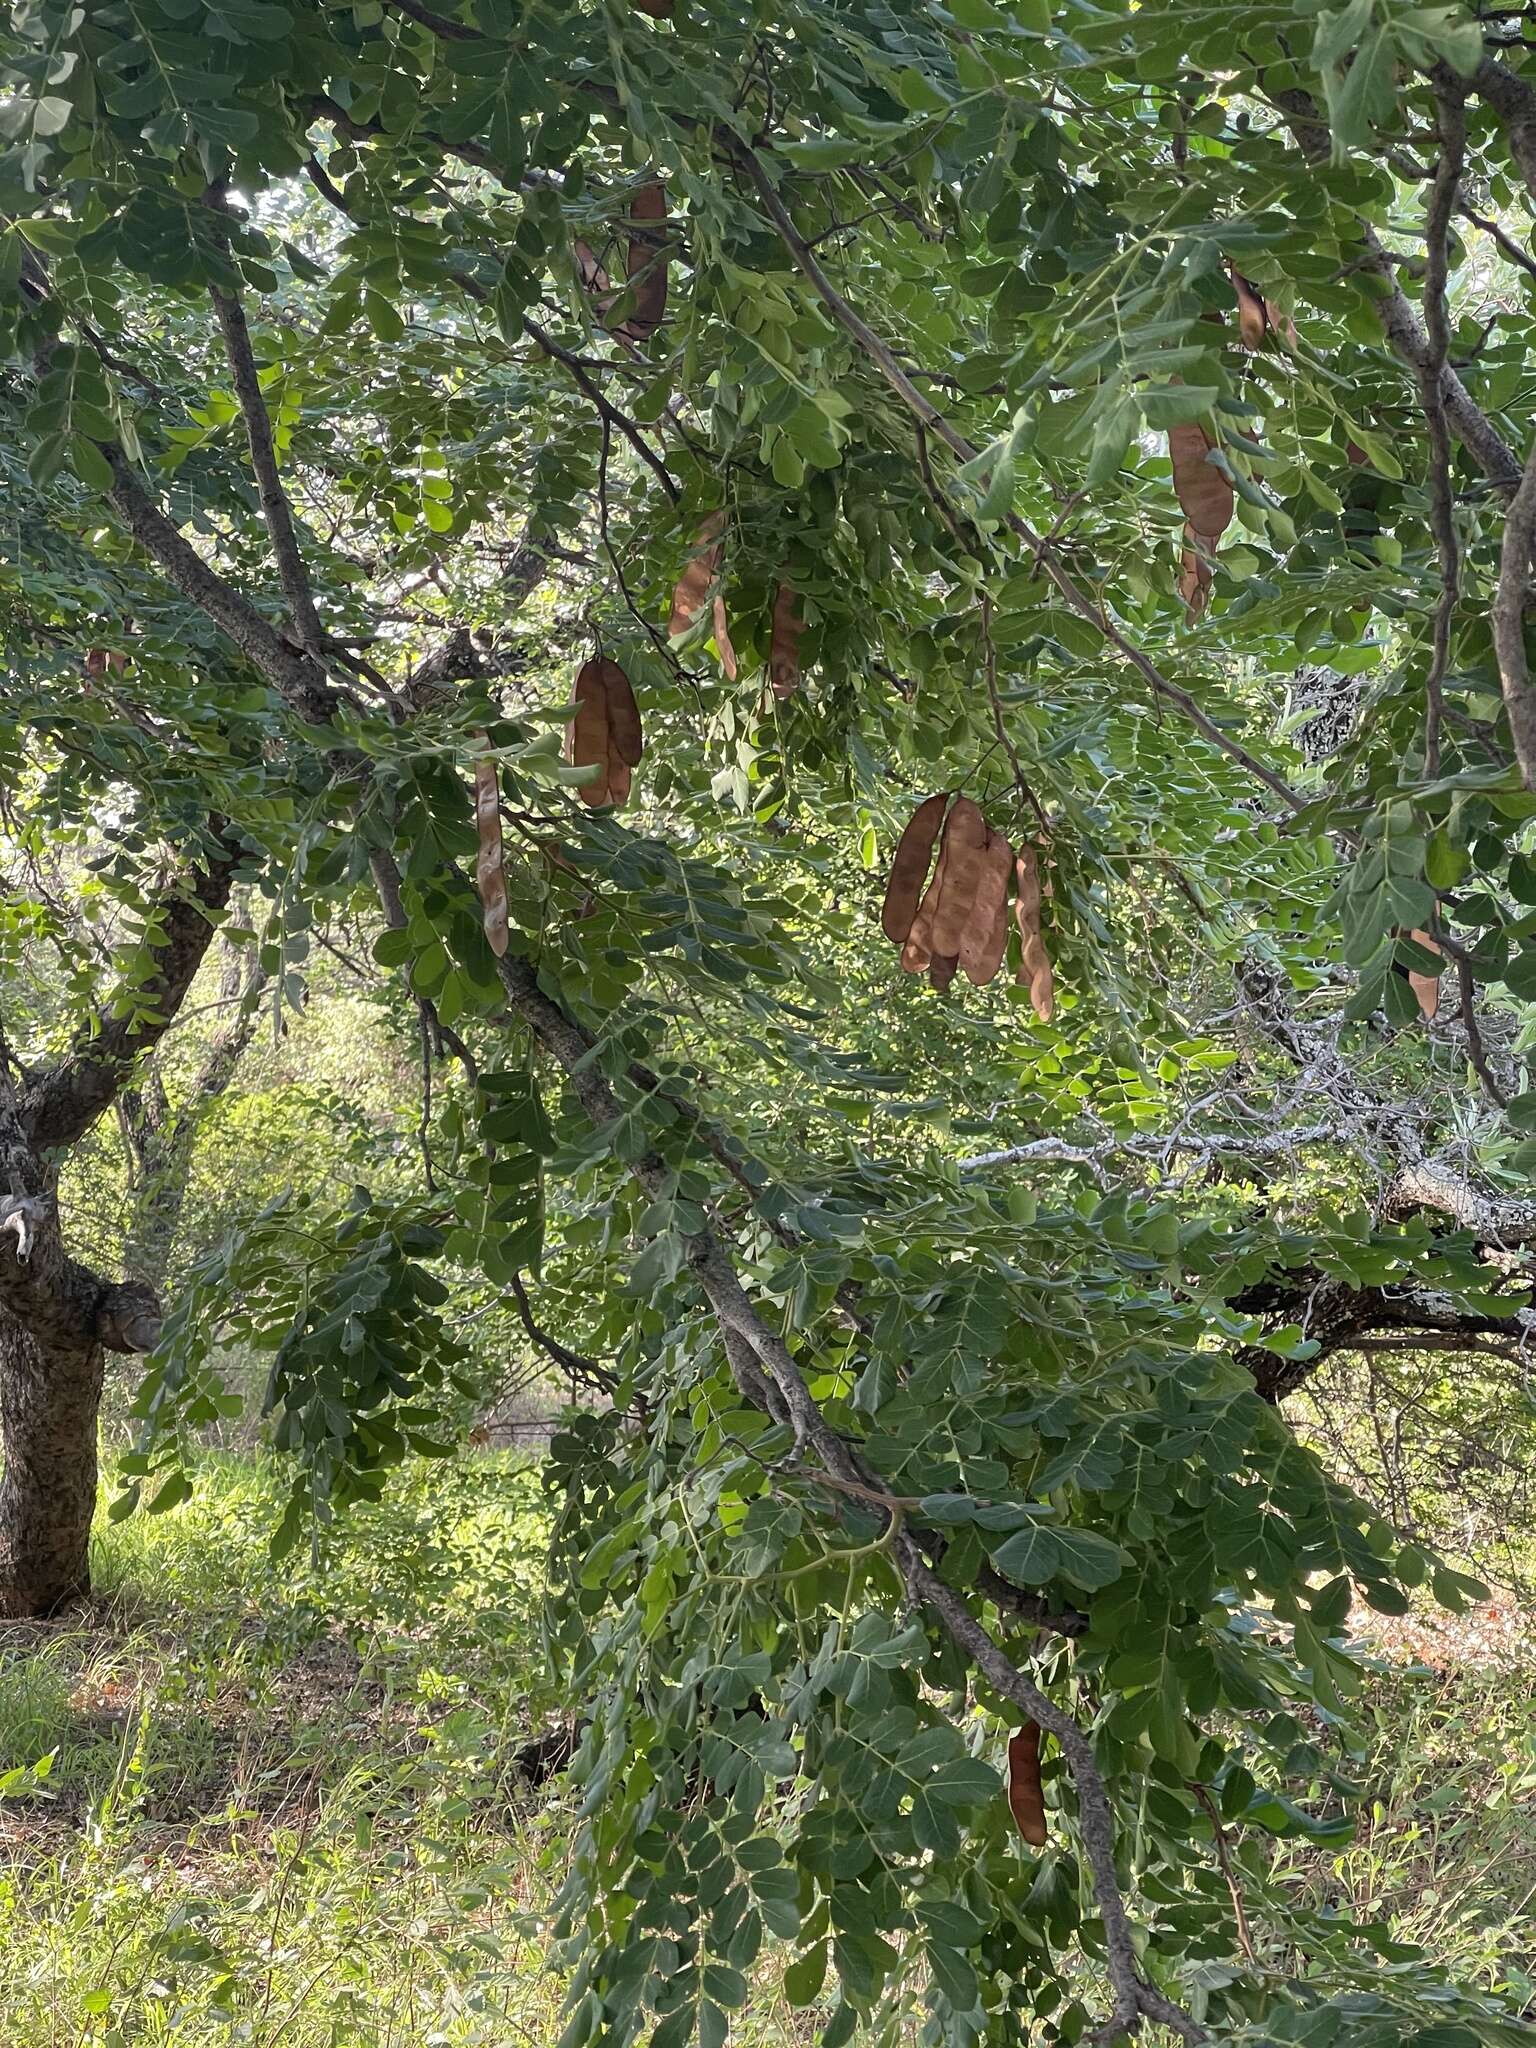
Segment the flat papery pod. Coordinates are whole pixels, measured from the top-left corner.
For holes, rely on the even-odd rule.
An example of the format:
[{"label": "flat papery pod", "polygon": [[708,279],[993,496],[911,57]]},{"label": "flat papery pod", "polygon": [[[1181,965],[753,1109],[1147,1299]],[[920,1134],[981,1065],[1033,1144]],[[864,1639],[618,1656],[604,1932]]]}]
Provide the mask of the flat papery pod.
[{"label": "flat papery pod", "polygon": [[573,244],[573,254],[578,280],[584,290],[595,297],[611,294],[611,278],[601,259],[587,241],[578,237]]},{"label": "flat papery pod", "polygon": [[944,832],[944,889],[935,915],[931,945],[935,955],[959,954],[962,940],[972,915],[977,894],[985,878],[989,833],[983,814],[970,798],[960,797],[951,810]]},{"label": "flat papery pod", "polygon": [[629,796],[632,783],[632,772],[630,764],[611,748],[608,760],[607,793],[607,803],[616,807],[623,804]]},{"label": "flat papery pod", "polygon": [[642,341],[657,331],[665,316],[671,251],[665,236],[657,232],[657,224],[667,221],[668,205],[664,186],[656,179],[636,191],[630,207],[630,220],[648,232],[630,235],[626,257],[630,310],[617,331],[629,340]]},{"label": "flat papery pod", "polygon": [[916,973],[927,969],[933,956],[932,934],[934,922],[944,890],[947,859],[946,842],[941,842],[938,864],[923,894],[902,949],[900,964],[903,972]]},{"label": "flat papery pod", "polygon": [[1015,915],[1021,942],[1020,966],[1016,978],[1018,984],[1028,986],[1033,1009],[1042,1022],[1049,1022],[1054,1012],[1054,980],[1041,929],[1042,888],[1037,854],[1031,846],[1018,849],[1015,862]]},{"label": "flat papery pod", "polygon": [[586,663],[579,672],[573,695],[577,710],[568,729],[568,756],[573,766],[596,765],[600,772],[591,780],[577,787],[581,800],[593,807],[607,802],[607,784],[610,750],[607,685],[604,670],[607,664],[599,659]]},{"label": "flat papery pod", "polygon": [[958,956],[949,954],[935,954],[930,963],[928,973],[931,986],[940,993],[946,992],[953,981],[958,964]]},{"label": "flat papery pod", "polygon": [[718,593],[714,599],[713,616],[713,634],[722,667],[728,679],[734,683],[739,673],[739,663],[729,632],[728,621],[723,596]]},{"label": "flat papery pod", "polygon": [[1000,834],[989,833],[982,876],[958,951],[959,964],[973,986],[984,986],[996,976],[1006,951],[1008,923],[1008,891],[1014,868],[1014,854],[1010,842]]},{"label": "flat papery pod", "polygon": [[[495,759],[487,753],[477,758],[475,772],[477,840],[476,883],[482,907],[482,924],[489,946],[498,959],[506,954],[509,937],[509,906],[505,875],[499,780]],[[481,734],[481,743],[488,745],[486,736]]]},{"label": "flat papery pod", "polygon": [[630,768],[639,764],[643,753],[643,736],[640,715],[630,680],[621,665],[611,660],[601,662],[607,693],[607,711],[611,751]]},{"label": "flat papery pod", "polygon": [[1233,486],[1222,471],[1206,459],[1216,445],[1199,421],[1182,423],[1169,429],[1168,436],[1175,494],[1190,526],[1197,535],[1208,537],[1214,546],[1230,523],[1234,512]]},{"label": "flat papery pod", "polygon": [[786,581],[778,585],[773,611],[768,672],[773,695],[784,700],[795,694],[800,685],[801,673],[798,649],[804,626],[795,592]]},{"label": "flat papery pod", "polygon": [[1010,1739],[1008,1746],[1008,1793],[1010,1808],[1022,1838],[1033,1847],[1046,1847],[1048,1836],[1040,1767],[1041,1730],[1037,1722],[1027,1721]]},{"label": "flat papery pod", "polygon": [[896,946],[905,944],[918,911],[932,861],[934,848],[943,820],[950,792],[941,791],[921,802],[904,828],[894,853],[882,910],[882,928],[887,939]]},{"label": "flat papery pod", "polygon": [[1255,286],[1233,267],[1230,273],[1237,301],[1239,337],[1243,347],[1255,352],[1264,344],[1268,325],[1265,302]]},{"label": "flat papery pod", "polygon": [[721,537],[726,517],[722,508],[707,515],[698,533],[694,551],[675,587],[668,631],[673,637],[691,630],[702,612],[718,579],[722,557]]},{"label": "flat papery pod", "polygon": [[1177,591],[1185,603],[1187,623],[1194,624],[1205,610],[1215,571],[1209,556],[1216,544],[1197,534],[1187,523],[1185,533],[1186,545],[1181,554]]},{"label": "flat papery pod", "polygon": [[[1409,984],[1425,1021],[1432,1021],[1438,1013],[1440,994],[1439,972],[1429,974],[1410,968],[1407,975]],[[1443,957],[1442,950],[1431,936],[1421,929],[1413,928],[1408,935],[1428,952]]]}]

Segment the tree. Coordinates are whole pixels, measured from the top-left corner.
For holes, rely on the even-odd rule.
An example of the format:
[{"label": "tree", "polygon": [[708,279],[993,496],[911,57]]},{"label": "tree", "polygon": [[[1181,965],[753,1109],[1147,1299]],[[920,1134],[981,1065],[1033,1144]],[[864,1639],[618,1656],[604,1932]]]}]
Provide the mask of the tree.
[{"label": "tree", "polygon": [[[5,1399],[9,1606],[43,1609],[83,1584],[100,1345],[127,1327],[62,1248],[54,1174],[176,1013],[237,880],[265,897],[262,964],[293,1004],[316,917],[373,902],[374,950],[444,1065],[420,1188],[271,1210],[195,1266],[150,1363],[120,1511],[179,1498],[181,1443],[223,1400],[211,1350],[232,1329],[273,1351],[266,1404],[297,1475],[280,1543],[369,1492],[406,1448],[441,1449],[478,1373],[440,1309],[464,1283],[508,1291],[614,1399],[558,1442],[554,1634],[591,1719],[573,1770],[586,1794],[564,1914],[570,2044],[721,2042],[767,1934],[798,1945],[785,1985],[832,2048],[858,2031],[947,2042],[1171,2031],[1294,2040],[1498,2037],[1503,2018],[1371,1929],[1307,1915],[1263,1877],[1266,1833],[1338,1839],[1351,1782],[1318,1734],[1348,1722],[1350,1605],[1476,1591],[1339,1485],[1275,1406],[1333,1345],[1517,1339],[1530,1278],[1486,1253],[1531,1115],[1516,1024],[1528,995],[1536,730],[1524,630],[1536,510],[1525,318],[1535,101],[1518,35],[1456,11],[795,6],[764,19],[665,0],[578,13],[472,5],[159,0],[127,12],[32,0],[3,31],[7,478],[23,507],[3,582],[16,830],[78,843],[137,921],[115,996],[74,975],[11,1064]],[[1279,727],[1298,659],[1371,676],[1347,744],[1304,760]],[[934,893],[910,838],[882,940],[875,869],[936,789],[953,796]],[[1002,944],[997,883],[1013,883],[1019,987],[981,996]],[[543,572],[577,576],[534,636],[519,609]],[[1384,1151],[1419,1195],[1372,1212]],[[892,937],[935,986],[898,985]],[[1444,1166],[1457,1119],[1483,1153]]]}]

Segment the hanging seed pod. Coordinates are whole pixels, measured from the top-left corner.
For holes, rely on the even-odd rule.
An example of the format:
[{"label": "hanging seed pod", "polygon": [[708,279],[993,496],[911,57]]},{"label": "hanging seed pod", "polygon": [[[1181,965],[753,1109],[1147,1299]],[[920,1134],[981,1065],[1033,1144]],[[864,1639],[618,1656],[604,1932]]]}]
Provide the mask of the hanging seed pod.
[{"label": "hanging seed pod", "polygon": [[932,795],[919,805],[903,831],[894,854],[883,905],[882,928],[888,940],[899,946],[905,945],[917,914],[949,796],[948,790]]},{"label": "hanging seed pod", "polygon": [[1038,860],[1034,848],[1026,845],[1018,850],[1015,863],[1016,882],[1015,915],[1021,942],[1021,959],[1016,979],[1019,985],[1027,985],[1035,1012],[1042,1022],[1049,1022],[1054,1012],[1054,980],[1041,929],[1042,896]]},{"label": "hanging seed pod", "polygon": [[[475,774],[477,839],[476,884],[482,907],[482,923],[488,943],[497,958],[505,956],[509,938],[509,907],[505,873],[498,772],[494,758],[487,751],[476,760]],[[481,745],[488,747],[488,736],[479,734]]]},{"label": "hanging seed pod", "polygon": [[1006,951],[1008,920],[1008,891],[1014,868],[1013,848],[1004,836],[990,832],[983,853],[984,865],[972,909],[959,945],[959,963],[972,985],[985,986],[996,976]]},{"label": "hanging seed pod", "polygon": [[626,257],[630,311],[616,331],[626,339],[637,342],[649,338],[662,324],[666,310],[671,252],[667,240],[656,232],[656,224],[667,221],[668,204],[664,185],[654,179],[636,192],[630,206],[630,220],[643,231],[630,237]]},{"label": "hanging seed pod", "polygon": [[984,817],[973,801],[961,796],[952,808],[945,829],[944,887],[934,920],[931,948],[936,955],[958,955],[986,870],[989,833]]},{"label": "hanging seed pod", "polygon": [[1040,1768],[1041,1730],[1037,1722],[1027,1721],[1010,1739],[1008,1747],[1008,1793],[1010,1808],[1021,1836],[1030,1845],[1037,1848],[1047,1846],[1048,1836]]},{"label": "hanging seed pod", "polygon": [[1209,561],[1234,514],[1234,489],[1226,476],[1206,459],[1215,444],[1200,422],[1185,422],[1170,429],[1168,435],[1175,493],[1186,517],[1185,542],[1177,588],[1185,603],[1190,624],[1204,611],[1213,574]]},{"label": "hanging seed pod", "polygon": [[781,700],[791,697],[799,689],[801,674],[798,647],[804,628],[795,592],[787,582],[781,582],[778,587],[773,611],[768,673],[773,694]]}]

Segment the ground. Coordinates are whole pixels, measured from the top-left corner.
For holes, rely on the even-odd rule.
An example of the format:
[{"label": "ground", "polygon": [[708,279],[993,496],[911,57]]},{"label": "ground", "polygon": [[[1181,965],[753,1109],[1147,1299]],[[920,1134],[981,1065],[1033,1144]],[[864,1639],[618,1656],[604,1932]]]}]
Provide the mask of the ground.
[{"label": "ground", "polygon": [[[536,1627],[541,1507],[536,1469],[495,1454],[419,1465],[402,1475],[385,1504],[352,1516],[327,1567],[267,1561],[275,1478],[259,1460],[207,1457],[192,1501],[171,1513],[100,1526],[95,1601],[60,1623],[0,1625],[0,2039],[52,2048],[464,2048],[554,2047],[561,2031],[557,1983],[543,1971],[542,1910],[560,1878],[568,1817],[557,1785],[530,1790],[511,1767],[515,1750],[559,1717]],[[1367,1711],[1380,1732],[1365,1775],[1372,1793],[1355,1846],[1320,1860],[1282,1849],[1287,1876],[1361,1912],[1384,1912],[1464,1976],[1536,2005],[1536,1734],[1528,1701],[1536,1654],[1522,1619],[1503,1608],[1451,1625],[1394,1624]],[[732,2040],[743,2048],[783,2048],[811,2040],[809,2016],[790,2012],[768,1972]]]}]

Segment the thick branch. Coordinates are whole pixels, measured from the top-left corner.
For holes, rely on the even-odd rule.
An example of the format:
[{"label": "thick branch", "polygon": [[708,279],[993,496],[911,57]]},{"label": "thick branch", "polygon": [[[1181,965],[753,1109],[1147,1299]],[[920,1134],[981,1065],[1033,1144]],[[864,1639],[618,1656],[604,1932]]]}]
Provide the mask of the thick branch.
[{"label": "thick branch", "polygon": [[1492,633],[1499,666],[1501,687],[1522,781],[1528,790],[1536,790],[1536,692],[1532,685],[1525,639],[1525,617],[1533,554],[1536,549],[1536,442],[1534,438],[1523,474],[1506,516],[1497,586],[1491,612]]},{"label": "thick branch", "polygon": [[53,1149],[73,1143],[108,1107],[141,1055],[154,1047],[170,1025],[215,934],[214,916],[227,902],[242,851],[226,839],[222,852],[185,877],[180,892],[168,895],[152,914],[161,929],[150,945],[154,964],[148,975],[119,991],[111,1007],[124,1014],[108,1014],[94,1031],[84,1031],[62,1061],[32,1077],[20,1098],[20,1121],[30,1146]]},{"label": "thick branch", "polygon": [[1440,150],[1426,215],[1426,261],[1424,296],[1427,355],[1418,380],[1430,443],[1429,488],[1431,519],[1440,564],[1441,587],[1434,618],[1430,666],[1426,678],[1425,775],[1432,780],[1440,773],[1440,735],[1443,712],[1442,686],[1448,663],[1451,624],[1459,590],[1459,553],[1455,529],[1450,436],[1443,381],[1449,353],[1450,335],[1447,295],[1450,220],[1457,203],[1466,147],[1466,121],[1461,92],[1449,86],[1439,96]]},{"label": "thick branch", "polygon": [[[1493,485],[1502,490],[1513,489],[1519,474],[1518,459],[1453,371],[1445,366],[1439,371],[1438,384],[1447,424]],[[1375,273],[1386,287],[1386,295],[1375,306],[1387,341],[1397,355],[1419,378],[1431,359],[1430,340],[1397,280],[1395,261],[1369,223],[1359,223],[1365,255],[1361,268]],[[1285,116],[1304,158],[1313,165],[1327,164],[1331,153],[1331,134],[1316,103],[1304,89],[1273,90],[1271,101]]]},{"label": "thick branch", "polygon": [[285,598],[301,644],[318,660],[325,642],[308,574],[302,558],[288,500],[281,481],[269,414],[264,400],[243,307],[238,296],[210,286],[210,296],[218,318],[235,389],[243,417],[264,520],[271,541]]},{"label": "thick branch", "polygon": [[315,661],[289,644],[250,602],[215,573],[156,504],[121,448],[105,443],[102,450],[115,476],[110,497],[134,536],[182,594],[206,613],[281,693],[299,715],[310,723],[326,723],[334,713],[338,700]]}]

